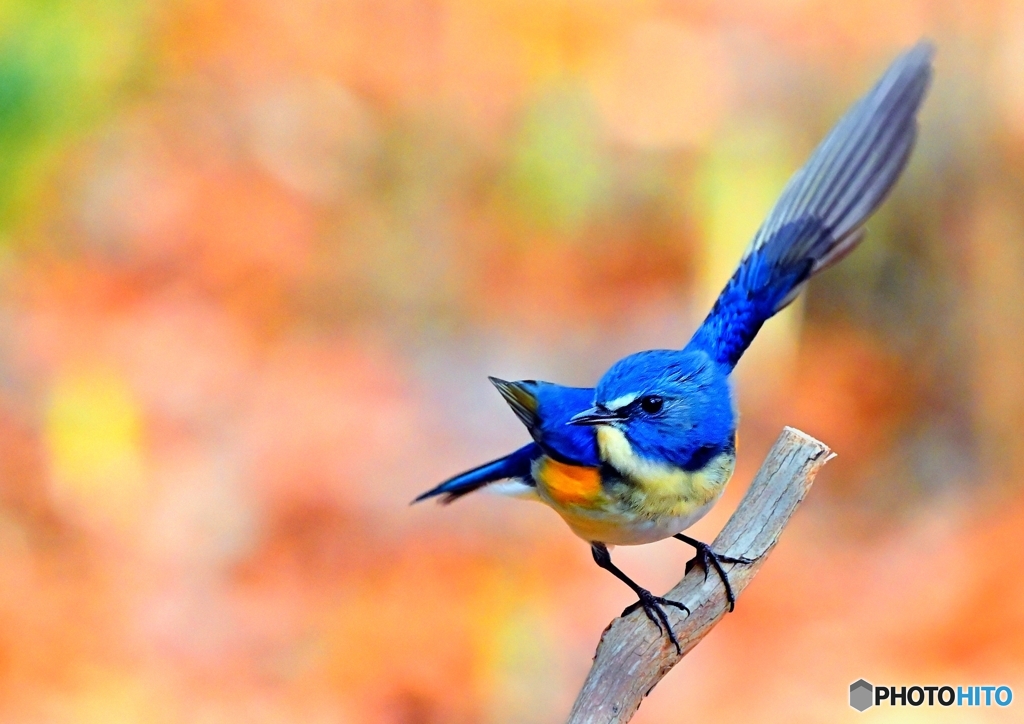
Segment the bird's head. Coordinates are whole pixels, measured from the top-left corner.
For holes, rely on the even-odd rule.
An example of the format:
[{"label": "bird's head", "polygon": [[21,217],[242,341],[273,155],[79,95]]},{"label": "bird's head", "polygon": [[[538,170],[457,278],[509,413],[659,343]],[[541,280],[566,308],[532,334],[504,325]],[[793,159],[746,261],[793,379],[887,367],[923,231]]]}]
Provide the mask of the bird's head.
[{"label": "bird's head", "polygon": [[706,453],[714,453],[725,447],[732,438],[735,421],[727,372],[701,351],[653,350],[632,355],[619,361],[603,377],[596,388],[593,406],[573,417],[569,424],[596,427],[603,448],[629,446],[621,454],[635,455],[647,461],[687,468]]}]

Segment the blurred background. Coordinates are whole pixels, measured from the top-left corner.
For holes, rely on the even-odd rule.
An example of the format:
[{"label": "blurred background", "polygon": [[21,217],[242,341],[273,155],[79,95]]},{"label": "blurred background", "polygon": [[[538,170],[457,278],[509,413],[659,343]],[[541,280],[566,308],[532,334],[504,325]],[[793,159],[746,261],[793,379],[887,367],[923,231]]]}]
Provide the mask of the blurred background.
[{"label": "blurred background", "polygon": [[[466,0],[0,1],[0,720],[5,722],[528,723],[564,719],[604,626],[632,599],[628,589],[592,564],[589,550],[545,507],[478,494],[447,508],[407,503],[439,480],[523,444],[528,438],[485,375],[590,385],[614,359],[637,349],[683,345],[791,172],[899,51],[924,35],[938,43],[937,71],[913,162],[860,248],[764,330],[737,370],[742,417],[739,469],[723,502],[693,531],[709,541],[726,520],[783,424],[820,437],[838,452],[738,608],[646,699],[635,722],[845,721],[850,681],[901,684],[1008,684],[1024,695],[1024,303],[1024,2],[1007,0],[766,1]],[[671,541],[615,552],[618,564],[656,592],[671,586],[693,551]],[[874,710],[875,721],[1009,721],[1012,709]]]}]

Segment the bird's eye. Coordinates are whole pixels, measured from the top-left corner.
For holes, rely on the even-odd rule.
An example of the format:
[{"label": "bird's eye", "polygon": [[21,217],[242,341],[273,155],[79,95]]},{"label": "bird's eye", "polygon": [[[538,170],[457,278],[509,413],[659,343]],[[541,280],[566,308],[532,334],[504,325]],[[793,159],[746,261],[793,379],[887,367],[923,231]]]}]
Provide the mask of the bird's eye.
[{"label": "bird's eye", "polygon": [[658,396],[646,396],[640,399],[640,403],[641,409],[648,414],[655,414],[661,411],[664,403],[662,398]]}]

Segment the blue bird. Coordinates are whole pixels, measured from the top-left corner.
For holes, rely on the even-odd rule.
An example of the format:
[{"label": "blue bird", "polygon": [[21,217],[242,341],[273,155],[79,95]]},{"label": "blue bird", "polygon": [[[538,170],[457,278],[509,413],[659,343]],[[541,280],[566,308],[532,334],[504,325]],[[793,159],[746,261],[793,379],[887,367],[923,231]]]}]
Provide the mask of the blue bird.
[{"label": "blue bird", "polygon": [[645,544],[674,536],[694,547],[706,577],[710,563],[723,582],[731,610],[736,601],[721,563],[751,563],[746,559],[725,557],[682,532],[706,514],[720,497],[735,468],[737,415],[729,375],[763,324],[795,298],[811,277],[844,258],[863,238],[863,224],[888,195],[907,163],[917,136],[917,113],[931,82],[933,46],[922,41],[895,60],[872,89],[847,112],[788,183],[701,326],[683,349],[641,351],[616,362],[592,388],[567,387],[548,382],[490,379],[531,434],[533,442],[504,457],[454,477],[419,496],[415,502],[440,495],[446,503],[485,486],[505,494],[540,501],[556,510],[576,534],[590,544],[595,562],[628,585],[639,598],[624,614],[639,607],[679,651],[664,605],[687,610],[681,603],[657,597],[634,582],[612,563],[608,546]]}]

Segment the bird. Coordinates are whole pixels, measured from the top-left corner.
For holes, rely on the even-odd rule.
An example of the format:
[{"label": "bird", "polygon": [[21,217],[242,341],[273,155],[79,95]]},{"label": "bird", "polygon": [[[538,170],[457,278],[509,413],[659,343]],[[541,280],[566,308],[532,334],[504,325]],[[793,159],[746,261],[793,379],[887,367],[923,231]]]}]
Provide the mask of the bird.
[{"label": "bird", "polygon": [[590,544],[593,561],[625,583],[638,598],[622,615],[641,607],[650,622],[682,653],[665,610],[667,606],[690,612],[683,603],[656,596],[630,578],[611,561],[610,548],[619,545],[640,545],[674,537],[694,547],[697,556],[687,565],[714,568],[724,587],[730,611],[736,599],[721,563],[750,564],[752,559],[725,556],[683,533],[718,502],[735,469],[738,414],[730,375],[763,324],[799,296],[809,279],[843,259],[864,239],[864,224],[884,201],[906,167],[918,134],[918,113],[931,83],[934,46],[924,39],[895,59],[873,87],[848,110],[791,178],[753,238],[706,318],[683,348],[640,351],[615,362],[593,387],[570,387],[546,381],[489,379],[530,433],[532,441],[509,454],[452,477],[417,497],[413,503],[436,497],[446,504],[483,488],[509,496],[536,500],[556,510],[575,534]]}]

